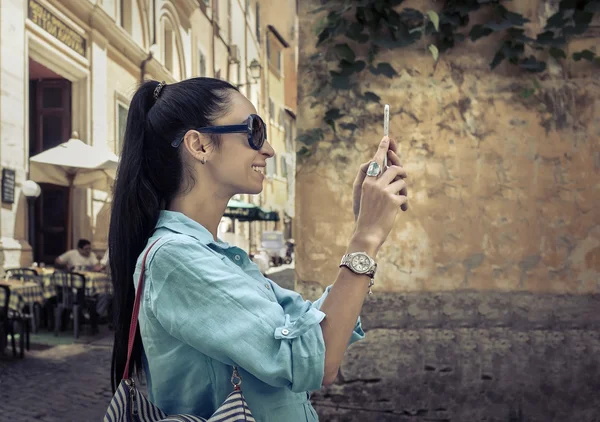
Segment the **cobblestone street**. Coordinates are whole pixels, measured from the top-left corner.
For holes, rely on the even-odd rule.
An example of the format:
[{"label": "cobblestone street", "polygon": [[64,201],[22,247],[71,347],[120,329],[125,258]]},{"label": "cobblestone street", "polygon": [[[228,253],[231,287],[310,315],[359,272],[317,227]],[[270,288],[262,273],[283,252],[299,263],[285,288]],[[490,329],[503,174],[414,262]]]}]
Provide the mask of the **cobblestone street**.
[{"label": "cobblestone street", "polygon": [[[102,420],[111,396],[110,381],[110,363],[113,333],[107,329],[106,325],[102,325],[100,334],[94,337],[88,336],[85,331],[77,342],[73,342],[70,332],[66,331],[57,337],[43,329],[31,338],[31,351],[27,352],[24,359],[13,358],[9,346],[6,356],[0,356],[0,422],[28,422],[32,421],[55,422],[90,422]],[[271,269],[268,276],[281,285],[287,288],[293,288],[293,267],[285,266]]]},{"label": "cobblestone street", "polygon": [[0,422],[59,421],[101,421],[111,396],[110,381],[110,365],[112,334],[105,326],[101,326],[101,335],[94,337],[81,336],[78,343],[50,345],[43,345],[42,342],[59,341],[68,341],[70,332],[63,332],[57,341],[51,338],[52,334],[42,331],[40,335],[32,336],[31,351],[27,352],[24,359],[13,358],[8,347],[8,356],[0,357]]}]

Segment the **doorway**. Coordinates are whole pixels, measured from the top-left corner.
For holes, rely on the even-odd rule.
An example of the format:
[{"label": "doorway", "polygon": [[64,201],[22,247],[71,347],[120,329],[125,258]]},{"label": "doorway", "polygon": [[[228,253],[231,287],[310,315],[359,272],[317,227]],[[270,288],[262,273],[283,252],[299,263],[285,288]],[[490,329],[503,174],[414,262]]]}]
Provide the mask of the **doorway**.
[{"label": "doorway", "polygon": [[[72,110],[72,91],[71,82],[30,58],[29,63],[29,114],[30,118],[29,143],[30,157],[56,146],[68,140],[71,134]],[[35,221],[35,230],[34,261],[52,264],[56,258],[66,250],[67,246],[68,187],[46,184],[40,184],[42,193],[36,202],[34,217]]]}]

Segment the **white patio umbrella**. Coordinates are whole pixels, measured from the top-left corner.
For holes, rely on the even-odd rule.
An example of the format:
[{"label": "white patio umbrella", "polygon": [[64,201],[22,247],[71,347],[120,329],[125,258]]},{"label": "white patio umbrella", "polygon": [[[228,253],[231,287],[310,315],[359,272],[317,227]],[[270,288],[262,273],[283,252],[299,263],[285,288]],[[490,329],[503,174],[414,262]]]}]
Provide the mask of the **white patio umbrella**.
[{"label": "white patio umbrella", "polygon": [[73,187],[92,188],[109,192],[115,177],[118,161],[118,157],[106,148],[88,145],[79,140],[77,132],[73,132],[72,137],[68,141],[34,156],[30,158],[30,179],[39,183],[46,183],[69,187],[67,230],[67,239],[68,247],[71,248],[72,218],[71,214]]}]

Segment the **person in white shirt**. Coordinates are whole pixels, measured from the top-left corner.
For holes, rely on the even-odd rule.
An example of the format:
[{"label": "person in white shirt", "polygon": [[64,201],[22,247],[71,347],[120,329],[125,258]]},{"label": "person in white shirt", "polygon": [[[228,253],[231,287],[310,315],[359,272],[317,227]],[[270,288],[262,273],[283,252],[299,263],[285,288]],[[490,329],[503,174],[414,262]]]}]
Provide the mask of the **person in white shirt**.
[{"label": "person in white shirt", "polygon": [[96,271],[99,269],[99,263],[97,257],[92,251],[91,242],[85,239],[80,239],[77,245],[77,249],[70,250],[57,257],[55,261],[56,268],[65,268],[69,270],[80,267]]},{"label": "person in white shirt", "polygon": [[100,261],[100,265],[102,266],[102,270],[104,270],[108,271],[109,265],[109,251],[107,248],[103,257]]}]

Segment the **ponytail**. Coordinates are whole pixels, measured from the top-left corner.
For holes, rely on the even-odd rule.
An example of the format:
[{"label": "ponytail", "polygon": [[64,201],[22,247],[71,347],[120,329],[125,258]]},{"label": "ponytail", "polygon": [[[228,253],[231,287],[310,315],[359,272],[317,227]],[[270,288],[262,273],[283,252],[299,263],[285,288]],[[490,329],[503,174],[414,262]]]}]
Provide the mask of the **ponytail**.
[{"label": "ponytail", "polygon": [[[215,118],[224,113],[228,105],[228,93],[237,89],[225,81],[208,78],[194,78],[171,85],[162,85],[160,90],[158,81],[148,81],[142,84],[133,96],[129,109],[120,162],[114,187],[109,234],[109,245],[110,267],[114,293],[113,310],[115,333],[111,370],[111,385],[114,392],[118,386],[126,364],[129,329],[135,296],[133,277],[137,260],[144,249],[156,225],[162,208],[171,201],[184,183],[184,168],[179,150],[171,146],[172,141],[189,129],[210,125]],[[142,344],[139,330],[137,330],[130,365],[140,375],[142,367]]]},{"label": "ponytail", "polygon": [[[131,319],[135,294],[133,275],[138,256],[143,250],[147,240],[157,221],[160,212],[158,194],[152,185],[145,182],[144,167],[144,144],[148,113],[154,103],[153,93],[157,85],[156,81],[150,81],[143,84],[133,97],[129,109],[120,164],[115,183],[109,231],[109,250],[111,273],[114,292],[114,302],[113,309],[115,333],[111,370],[111,384],[114,392],[121,379],[126,364],[129,324]],[[139,372],[141,368],[141,337],[138,329],[134,344],[131,366]]]}]

